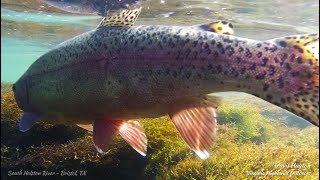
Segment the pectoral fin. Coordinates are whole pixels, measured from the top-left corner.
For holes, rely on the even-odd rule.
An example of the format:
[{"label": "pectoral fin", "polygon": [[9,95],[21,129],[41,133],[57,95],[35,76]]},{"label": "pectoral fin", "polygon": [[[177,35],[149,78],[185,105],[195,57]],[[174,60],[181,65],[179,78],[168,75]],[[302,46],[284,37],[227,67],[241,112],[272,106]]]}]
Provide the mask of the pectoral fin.
[{"label": "pectoral fin", "polygon": [[99,119],[94,122],[93,129],[93,140],[96,148],[99,153],[103,153],[107,148],[107,146],[111,141],[115,135],[120,134],[122,138],[124,138],[128,144],[134,148],[137,152],[144,156],[146,155],[147,147],[147,140],[146,136],[142,127],[138,122],[134,121],[115,120],[105,119]]},{"label": "pectoral fin", "polygon": [[169,114],[175,126],[184,140],[193,151],[202,159],[206,159],[210,156],[209,151],[212,146],[216,136],[217,124],[217,115],[215,106],[203,103],[188,104],[186,108],[178,108],[181,110],[177,110],[170,113]]},{"label": "pectoral fin", "polygon": [[24,132],[28,131],[36,122],[39,118],[39,115],[35,113],[24,112],[22,117],[19,123],[18,127],[19,131]]}]

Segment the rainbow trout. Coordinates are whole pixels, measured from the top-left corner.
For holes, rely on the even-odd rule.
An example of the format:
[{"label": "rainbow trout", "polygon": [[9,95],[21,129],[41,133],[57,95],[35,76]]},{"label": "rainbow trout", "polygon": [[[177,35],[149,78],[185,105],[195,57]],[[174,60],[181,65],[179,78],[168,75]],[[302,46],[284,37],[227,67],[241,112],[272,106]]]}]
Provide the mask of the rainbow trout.
[{"label": "rainbow trout", "polygon": [[142,126],[132,119],[158,117],[168,114],[184,140],[189,146],[200,158],[205,159],[209,157],[209,151],[216,136],[218,98],[206,96],[213,92],[236,91],[252,94],[301,117],[319,127],[319,59],[318,34],[301,35],[291,36],[263,41],[258,41],[219,33],[211,32],[207,25],[189,26],[131,26],[139,14],[141,9],[123,11],[116,16],[105,18],[97,29],[80,35],[62,43],[39,58],[13,86],[16,101],[24,113],[19,124],[19,131],[27,131],[39,119],[56,122],[73,123],[90,130],[89,124],[93,124],[93,138],[96,149],[101,153],[105,150],[114,135],[119,134],[136,150],[142,155],[146,155],[147,147],[147,140]]}]

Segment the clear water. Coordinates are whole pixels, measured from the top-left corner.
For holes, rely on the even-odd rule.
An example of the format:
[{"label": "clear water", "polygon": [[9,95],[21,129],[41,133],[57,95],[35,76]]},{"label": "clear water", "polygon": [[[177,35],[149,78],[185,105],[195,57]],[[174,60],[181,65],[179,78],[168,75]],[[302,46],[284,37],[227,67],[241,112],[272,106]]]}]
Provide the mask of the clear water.
[{"label": "clear water", "polygon": [[[192,25],[209,22],[219,19],[231,21],[235,27],[235,35],[255,39],[266,39],[289,35],[304,33],[313,33],[318,32],[319,24],[319,2],[315,0],[277,0],[273,1],[257,0],[190,0],[186,1],[178,0],[146,0],[141,4],[144,8],[136,24],[155,24],[178,25]],[[67,39],[96,27],[100,21],[100,17],[96,16],[81,16],[63,12],[39,3],[34,0],[20,2],[19,0],[2,0],[1,13],[1,82],[15,82],[37,58],[59,43]]]}]

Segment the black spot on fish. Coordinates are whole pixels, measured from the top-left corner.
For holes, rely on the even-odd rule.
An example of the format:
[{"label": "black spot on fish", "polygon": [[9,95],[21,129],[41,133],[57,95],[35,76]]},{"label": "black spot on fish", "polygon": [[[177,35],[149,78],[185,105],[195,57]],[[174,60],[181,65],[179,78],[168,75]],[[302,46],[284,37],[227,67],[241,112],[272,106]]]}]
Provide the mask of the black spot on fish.
[{"label": "black spot on fish", "polygon": [[275,66],[274,65],[270,65],[269,68],[269,75],[273,75],[275,72]]},{"label": "black spot on fish", "polygon": [[287,70],[288,71],[290,71],[292,69],[289,63],[287,63],[286,62],[285,67]]},{"label": "black spot on fish", "polygon": [[277,46],[274,45],[270,48],[271,52],[275,52],[277,50]]},{"label": "black spot on fish", "polygon": [[128,38],[131,44],[133,43],[133,41],[134,35],[130,35],[132,36],[128,36],[130,37]]},{"label": "black spot on fish", "polygon": [[266,98],[269,102],[270,101],[273,99],[273,96],[269,94],[267,94]]},{"label": "black spot on fish", "polygon": [[225,38],[227,39],[222,40],[227,43],[232,43],[233,41],[229,39]]},{"label": "black spot on fish", "polygon": [[191,51],[192,50],[188,48],[186,51],[185,57],[188,58],[189,55]]},{"label": "black spot on fish", "polygon": [[287,46],[287,43],[284,41],[281,41],[277,44],[280,44],[278,45],[284,48]]},{"label": "black spot on fish", "polygon": [[258,48],[259,48],[263,45],[261,43],[257,43],[256,46]]},{"label": "black spot on fish", "polygon": [[262,52],[258,52],[257,55],[258,58],[262,57]]},{"label": "black spot on fish", "polygon": [[291,101],[291,97],[290,96],[285,99],[289,102]]},{"label": "black spot on fish", "polygon": [[236,57],[236,63],[239,64],[241,64],[239,63],[243,60],[239,57]]},{"label": "black spot on fish", "polygon": [[193,53],[193,58],[196,59],[198,58],[198,53],[199,52],[195,51]]},{"label": "black spot on fish", "polygon": [[286,99],[285,98],[281,98],[281,102],[284,103],[286,102]]},{"label": "black spot on fish", "polygon": [[256,68],[256,64],[254,63],[250,66],[249,70],[255,70]]},{"label": "black spot on fish", "polygon": [[219,55],[220,54],[216,51],[214,51],[213,55],[214,57],[218,57]]},{"label": "black spot on fish", "polygon": [[274,61],[275,63],[279,63],[279,59],[276,57],[275,56]]},{"label": "black spot on fish", "polygon": [[221,43],[219,41],[217,44],[217,48],[222,48],[223,47]]},{"label": "black spot on fish", "polygon": [[186,72],[184,73],[187,79],[189,79],[190,78],[192,73],[188,71],[189,72]]},{"label": "black spot on fish", "polygon": [[245,55],[247,58],[251,58],[252,56],[252,54],[248,48],[246,48]]},{"label": "black spot on fish", "polygon": [[244,50],[241,46],[238,48],[238,52],[243,52]]},{"label": "black spot on fish", "polygon": [[266,57],[265,56],[262,60],[263,64],[262,62],[262,66],[266,66],[267,63],[269,59]]},{"label": "black spot on fish", "polygon": [[221,65],[219,65],[215,68],[217,69],[217,73],[221,73],[222,72],[222,68]]},{"label": "black spot on fish", "polygon": [[178,51],[176,56],[175,58],[177,61],[180,57],[180,51]]},{"label": "black spot on fish", "polygon": [[215,45],[215,40],[211,40],[210,44],[213,45]]},{"label": "black spot on fish", "polygon": [[208,49],[209,47],[208,43],[205,43],[203,47],[204,49]]},{"label": "black spot on fish", "polygon": [[297,60],[298,63],[301,64],[303,63],[303,61],[301,57],[298,57]]},{"label": "black spot on fish", "polygon": [[278,87],[279,88],[281,89],[284,88],[284,82],[282,76],[281,76],[277,79]]},{"label": "black spot on fish", "polygon": [[242,67],[240,70],[240,74],[244,74],[246,71],[246,67]]},{"label": "black spot on fish", "polygon": [[193,47],[196,47],[198,43],[198,40],[193,42]]},{"label": "black spot on fish", "polygon": [[223,54],[225,53],[225,49],[224,48],[220,48],[219,51],[222,55]]},{"label": "black spot on fish", "polygon": [[269,85],[267,84],[263,84],[263,91],[267,91],[269,89]]},{"label": "black spot on fish", "polygon": [[303,53],[304,52],[303,49],[296,45],[292,46],[297,50],[299,51],[297,52]]},{"label": "black spot on fish", "polygon": [[258,76],[257,74],[255,78],[258,80],[262,80],[266,78],[265,77],[266,73],[264,71],[263,73],[259,73]]},{"label": "black spot on fish", "polygon": [[228,45],[229,46],[225,46],[227,47],[225,48],[229,57],[231,57],[234,53],[234,48],[233,50],[232,46]]},{"label": "black spot on fish", "polygon": [[172,75],[175,79],[177,77],[177,73],[178,72],[174,71],[173,70]]},{"label": "black spot on fish", "polygon": [[309,109],[311,107],[308,105],[304,105],[304,108]]},{"label": "black spot on fish", "polygon": [[291,73],[291,77],[294,77],[299,76],[300,73],[297,71],[292,71]]},{"label": "black spot on fish", "polygon": [[283,65],[285,61],[288,57],[288,54],[287,53],[283,53],[282,55],[281,53],[280,60],[281,60],[280,65]]}]

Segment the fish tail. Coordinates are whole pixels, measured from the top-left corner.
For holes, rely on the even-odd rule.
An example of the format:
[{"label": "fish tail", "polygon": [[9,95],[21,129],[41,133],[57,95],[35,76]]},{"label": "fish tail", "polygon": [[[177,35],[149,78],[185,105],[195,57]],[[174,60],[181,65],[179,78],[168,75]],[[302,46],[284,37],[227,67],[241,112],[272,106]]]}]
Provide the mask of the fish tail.
[{"label": "fish tail", "polygon": [[[284,82],[285,90],[280,99],[279,105],[291,112],[307,120],[313,124],[319,127],[319,34],[309,34],[307,35],[299,35],[280,38],[270,40],[283,50],[289,57],[281,67],[282,72],[284,72]],[[282,56],[281,52],[279,55]]]}]

